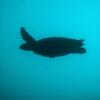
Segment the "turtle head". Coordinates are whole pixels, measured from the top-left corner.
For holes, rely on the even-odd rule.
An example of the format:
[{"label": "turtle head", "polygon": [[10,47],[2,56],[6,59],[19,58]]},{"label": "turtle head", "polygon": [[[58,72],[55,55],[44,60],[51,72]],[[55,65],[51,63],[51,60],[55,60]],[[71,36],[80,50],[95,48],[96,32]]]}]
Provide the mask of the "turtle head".
[{"label": "turtle head", "polygon": [[33,50],[33,47],[26,43],[25,43],[21,45],[20,46],[19,48],[26,51],[30,51]]}]

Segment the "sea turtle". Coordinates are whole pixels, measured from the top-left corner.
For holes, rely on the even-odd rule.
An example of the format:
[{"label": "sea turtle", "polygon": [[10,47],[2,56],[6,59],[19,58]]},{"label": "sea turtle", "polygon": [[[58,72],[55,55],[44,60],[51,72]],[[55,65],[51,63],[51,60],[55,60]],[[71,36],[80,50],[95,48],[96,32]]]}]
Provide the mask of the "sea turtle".
[{"label": "sea turtle", "polygon": [[37,54],[47,57],[51,57],[51,58],[59,56],[63,56],[68,54],[77,53],[82,54],[86,53],[86,49],[82,47],[84,45],[83,42],[85,40],[81,39],[82,40],[73,39],[62,37],[49,37],[41,39],[37,41],[29,35],[25,28],[23,27],[22,26],[20,32],[22,37],[25,42],[25,43],[20,46],[20,49],[28,51],[32,51]]}]

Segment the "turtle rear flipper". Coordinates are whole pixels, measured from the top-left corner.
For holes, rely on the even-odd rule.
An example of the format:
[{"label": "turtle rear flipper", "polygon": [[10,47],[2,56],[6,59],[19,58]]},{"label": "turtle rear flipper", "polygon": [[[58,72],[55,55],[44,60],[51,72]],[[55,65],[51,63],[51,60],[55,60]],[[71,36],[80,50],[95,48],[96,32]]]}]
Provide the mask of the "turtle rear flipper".
[{"label": "turtle rear flipper", "polygon": [[30,44],[34,44],[36,42],[35,39],[32,38],[28,33],[24,27],[21,27],[21,28],[20,32],[23,39],[23,41],[24,39],[26,43]]}]

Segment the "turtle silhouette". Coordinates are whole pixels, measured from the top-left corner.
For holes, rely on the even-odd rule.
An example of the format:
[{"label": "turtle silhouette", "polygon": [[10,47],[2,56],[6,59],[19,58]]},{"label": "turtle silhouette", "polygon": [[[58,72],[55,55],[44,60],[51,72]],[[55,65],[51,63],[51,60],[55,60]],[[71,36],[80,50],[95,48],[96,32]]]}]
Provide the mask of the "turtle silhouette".
[{"label": "turtle silhouette", "polygon": [[41,39],[36,41],[35,39],[30,36],[24,27],[21,27],[21,28],[20,32],[22,37],[25,42],[25,44],[24,42],[21,46],[20,44],[20,49],[28,51],[32,51],[37,54],[47,57],[53,58],[59,56],[63,56],[69,54],[76,54],[74,53],[82,54],[86,53],[86,49],[82,47],[84,44],[83,42],[85,41],[82,39],[79,40],[75,39],[68,38],[62,37],[49,37]]}]

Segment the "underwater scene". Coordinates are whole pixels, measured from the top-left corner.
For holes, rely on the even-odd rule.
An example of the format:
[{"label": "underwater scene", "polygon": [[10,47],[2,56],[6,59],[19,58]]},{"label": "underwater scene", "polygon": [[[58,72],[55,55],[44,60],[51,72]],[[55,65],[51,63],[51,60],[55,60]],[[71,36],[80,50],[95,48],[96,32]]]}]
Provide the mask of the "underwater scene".
[{"label": "underwater scene", "polygon": [[100,100],[100,0],[1,0],[0,3],[0,100]]}]

